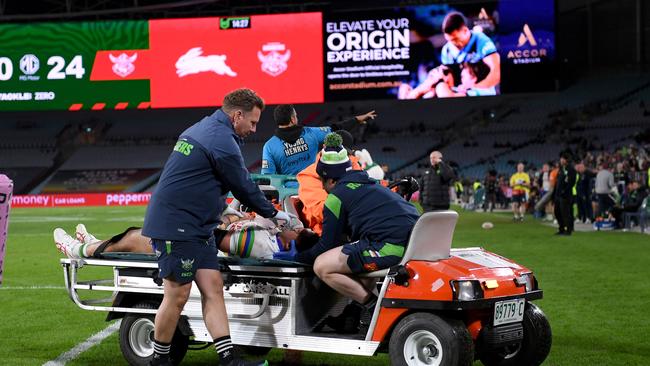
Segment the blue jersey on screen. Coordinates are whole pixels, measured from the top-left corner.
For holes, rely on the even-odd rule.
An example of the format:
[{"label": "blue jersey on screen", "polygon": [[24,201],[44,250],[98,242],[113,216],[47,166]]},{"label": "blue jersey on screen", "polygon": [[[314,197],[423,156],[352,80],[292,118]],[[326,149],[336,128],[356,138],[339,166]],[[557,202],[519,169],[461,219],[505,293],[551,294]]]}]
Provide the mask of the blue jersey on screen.
[{"label": "blue jersey on screen", "polygon": [[331,132],[331,127],[304,127],[302,132],[297,140],[292,143],[286,141],[275,135],[266,142],[263,149],[262,166],[261,174],[284,174],[295,175],[314,162],[320,146],[323,142],[326,135]]},{"label": "blue jersey on screen", "polygon": [[482,33],[471,31],[471,36],[468,43],[464,48],[460,50],[455,46],[448,42],[443,46],[441,54],[441,63],[446,65],[455,64],[460,64],[465,62],[472,63],[477,63],[487,56],[497,52],[496,46],[488,36]]}]

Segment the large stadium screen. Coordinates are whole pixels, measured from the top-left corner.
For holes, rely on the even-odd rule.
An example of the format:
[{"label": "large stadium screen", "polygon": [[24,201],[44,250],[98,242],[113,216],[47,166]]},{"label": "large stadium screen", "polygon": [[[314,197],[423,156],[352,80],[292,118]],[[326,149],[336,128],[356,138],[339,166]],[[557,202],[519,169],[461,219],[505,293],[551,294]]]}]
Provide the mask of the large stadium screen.
[{"label": "large stadium screen", "polygon": [[0,25],[0,110],[96,109],[203,107],[218,105],[227,91],[244,86],[255,89],[270,103],[323,103],[322,13],[301,13],[242,17],[64,23],[14,24]]},{"label": "large stadium screen", "polygon": [[326,14],[323,25],[325,81],[325,100],[390,98],[403,99],[481,96],[513,92],[542,90],[546,88],[554,58],[554,35],[555,21],[553,0],[503,0],[462,4],[438,4],[406,7],[370,12]]}]

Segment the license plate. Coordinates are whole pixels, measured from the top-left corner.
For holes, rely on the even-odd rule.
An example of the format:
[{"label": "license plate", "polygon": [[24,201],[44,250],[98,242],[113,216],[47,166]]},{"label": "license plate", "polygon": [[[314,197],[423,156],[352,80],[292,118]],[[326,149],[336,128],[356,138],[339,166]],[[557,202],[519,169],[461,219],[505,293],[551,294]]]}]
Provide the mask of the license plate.
[{"label": "license plate", "polygon": [[509,300],[496,302],[495,304],[493,325],[496,326],[509,323],[520,322],[524,319],[523,318],[525,307],[525,299],[522,298],[520,299]]}]

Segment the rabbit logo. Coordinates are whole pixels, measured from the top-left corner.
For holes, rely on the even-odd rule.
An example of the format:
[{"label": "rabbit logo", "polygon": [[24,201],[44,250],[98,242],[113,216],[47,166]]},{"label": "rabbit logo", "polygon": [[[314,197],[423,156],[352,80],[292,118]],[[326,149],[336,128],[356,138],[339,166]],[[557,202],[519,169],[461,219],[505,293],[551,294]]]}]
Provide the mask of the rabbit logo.
[{"label": "rabbit logo", "polygon": [[[270,42],[262,46],[262,51],[258,51],[258,58],[261,63],[261,70],[266,73],[274,77],[279,75],[286,71],[288,67],[287,63],[291,56],[291,51],[286,49],[284,44],[277,42]],[[286,52],[282,53],[281,52],[286,50]]]},{"label": "rabbit logo", "polygon": [[124,78],[132,73],[135,69],[134,63],[137,58],[138,54],[134,52],[133,56],[129,56],[125,53],[121,53],[120,55],[116,57],[109,53],[109,57],[112,63],[113,61],[112,71],[117,75]]},{"label": "rabbit logo", "polygon": [[238,74],[232,70],[225,62],[227,58],[226,55],[207,55],[203,56],[203,51],[201,47],[192,48],[179,58],[175,65],[176,67],[176,72],[179,77],[183,77],[187,75],[200,73],[201,72],[213,72],[219,75],[226,75],[234,78]]}]

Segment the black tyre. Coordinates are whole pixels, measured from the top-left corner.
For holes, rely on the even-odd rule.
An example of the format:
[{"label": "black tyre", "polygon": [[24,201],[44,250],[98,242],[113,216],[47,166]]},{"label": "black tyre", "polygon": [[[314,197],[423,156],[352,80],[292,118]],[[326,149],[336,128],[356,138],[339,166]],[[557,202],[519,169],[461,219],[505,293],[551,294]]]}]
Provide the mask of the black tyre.
[{"label": "black tyre", "polygon": [[[124,357],[130,365],[137,366],[148,366],[153,354],[154,326],[154,314],[127,314],[122,320],[119,334],[120,348]],[[175,365],[180,364],[188,349],[189,341],[189,337],[184,335],[177,329],[172,340],[170,352],[170,357]],[[157,309],[157,304],[150,302],[144,302],[135,305],[134,308]]]},{"label": "black tyre", "polygon": [[551,327],[545,315],[540,308],[532,303],[527,303],[523,320],[523,326],[524,340],[518,345],[504,348],[497,350],[484,350],[480,352],[479,357],[482,362],[485,366],[536,366],[541,365],[548,355],[551,347],[552,339]]},{"label": "black tyre", "polygon": [[407,316],[399,322],[393,331],[389,344],[389,353],[392,366],[418,366],[422,365],[449,366],[468,366],[472,364],[474,356],[473,342],[466,327],[462,321],[454,319],[444,319],[429,313],[416,313]]}]

